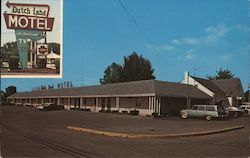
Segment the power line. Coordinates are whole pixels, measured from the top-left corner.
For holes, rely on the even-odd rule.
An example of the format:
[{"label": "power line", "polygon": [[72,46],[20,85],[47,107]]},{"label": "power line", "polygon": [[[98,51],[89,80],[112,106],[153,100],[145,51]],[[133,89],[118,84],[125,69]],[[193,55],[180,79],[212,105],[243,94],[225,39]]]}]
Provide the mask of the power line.
[{"label": "power line", "polygon": [[149,43],[149,41],[147,37],[139,25],[136,20],[132,15],[127,8],[122,2],[121,0],[118,0],[119,3],[122,8],[126,13],[130,19],[135,25],[140,32],[147,43]]}]

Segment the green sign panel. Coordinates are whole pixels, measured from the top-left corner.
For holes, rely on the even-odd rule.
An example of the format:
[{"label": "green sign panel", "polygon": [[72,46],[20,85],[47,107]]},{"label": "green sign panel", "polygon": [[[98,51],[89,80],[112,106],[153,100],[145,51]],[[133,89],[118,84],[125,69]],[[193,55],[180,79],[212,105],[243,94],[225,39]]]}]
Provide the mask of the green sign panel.
[{"label": "green sign panel", "polygon": [[23,69],[27,68],[28,56],[28,39],[33,40],[31,41],[36,41],[41,39],[45,37],[44,36],[43,31],[27,30],[15,30],[16,37],[17,41],[18,51],[19,49],[19,55],[21,67]]}]

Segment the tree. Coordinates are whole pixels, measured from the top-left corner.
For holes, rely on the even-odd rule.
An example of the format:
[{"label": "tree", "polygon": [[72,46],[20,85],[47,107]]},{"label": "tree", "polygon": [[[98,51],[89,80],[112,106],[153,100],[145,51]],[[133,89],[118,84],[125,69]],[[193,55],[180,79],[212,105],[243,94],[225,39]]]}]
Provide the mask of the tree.
[{"label": "tree", "polygon": [[121,81],[125,82],[130,81],[144,80],[151,79],[155,79],[155,76],[153,75],[154,69],[153,71],[152,66],[149,60],[145,58],[141,55],[142,56],[138,56],[136,52],[133,52],[130,56],[126,57],[124,57],[123,70],[121,75]]},{"label": "tree", "polygon": [[219,68],[221,69],[218,71],[216,71],[216,74],[212,76],[207,75],[207,77],[209,80],[213,80],[226,79],[230,79],[234,77],[235,76],[230,70],[226,69]]},{"label": "tree", "polygon": [[109,66],[108,66],[104,72],[104,76],[100,81],[101,84],[113,83],[122,82],[135,81],[140,80],[155,79],[155,76],[153,75],[154,71],[150,62],[150,61],[142,56],[138,56],[136,52],[133,52],[132,54],[126,57],[124,57],[124,61],[123,64],[119,65],[120,64],[113,63]]},{"label": "tree", "polygon": [[50,54],[51,50],[52,48],[53,50],[53,52],[59,55],[60,55],[60,44],[58,43],[48,43],[48,51]]},{"label": "tree", "polygon": [[8,97],[16,93],[17,92],[16,87],[17,86],[10,86],[6,88],[6,96]]},{"label": "tree", "polygon": [[101,84],[114,83],[120,82],[120,79],[122,70],[122,66],[113,62],[110,66],[108,66],[104,72],[104,76],[102,80],[101,78],[100,81]]}]

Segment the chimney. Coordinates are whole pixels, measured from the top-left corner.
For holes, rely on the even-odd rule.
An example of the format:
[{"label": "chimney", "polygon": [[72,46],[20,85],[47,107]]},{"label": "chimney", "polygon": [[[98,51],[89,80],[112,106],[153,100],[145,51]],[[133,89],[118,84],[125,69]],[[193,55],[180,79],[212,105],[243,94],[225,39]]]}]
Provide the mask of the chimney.
[{"label": "chimney", "polygon": [[190,72],[186,71],[184,73],[184,82],[185,84],[189,84],[189,73]]}]

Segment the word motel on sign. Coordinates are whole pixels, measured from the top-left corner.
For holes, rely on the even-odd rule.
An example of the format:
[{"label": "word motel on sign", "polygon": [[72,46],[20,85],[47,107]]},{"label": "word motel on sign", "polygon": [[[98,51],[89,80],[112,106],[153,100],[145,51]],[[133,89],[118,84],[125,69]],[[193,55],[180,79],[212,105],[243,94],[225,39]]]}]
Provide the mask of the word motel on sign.
[{"label": "word motel on sign", "polygon": [[42,17],[26,16],[22,15],[8,14],[4,14],[5,20],[6,20],[6,24],[8,29],[18,29],[33,30],[37,30],[52,31],[53,26],[54,18],[46,18]]}]

